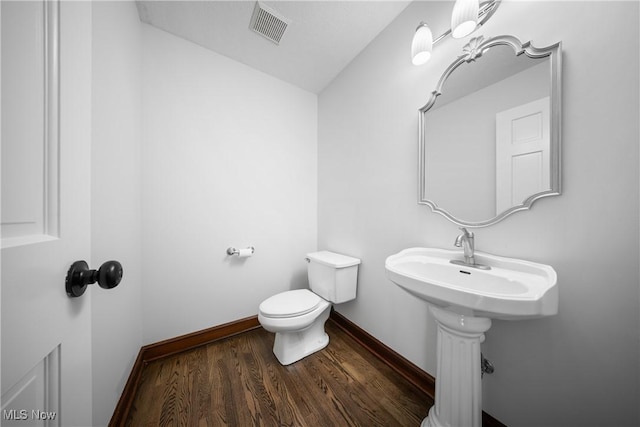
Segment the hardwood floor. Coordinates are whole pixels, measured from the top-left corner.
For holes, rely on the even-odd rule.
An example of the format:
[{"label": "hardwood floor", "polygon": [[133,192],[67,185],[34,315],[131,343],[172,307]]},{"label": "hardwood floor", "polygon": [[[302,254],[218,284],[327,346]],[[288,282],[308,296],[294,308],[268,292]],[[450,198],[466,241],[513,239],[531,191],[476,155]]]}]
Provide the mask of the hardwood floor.
[{"label": "hardwood floor", "polygon": [[272,352],[274,336],[261,328],[228,338],[173,356],[150,363],[143,370],[141,382],[125,425],[130,426],[296,426],[419,426],[433,402],[425,393],[403,379],[390,368],[354,341],[330,320],[325,326],[331,342],[325,349],[289,366],[281,366]]}]

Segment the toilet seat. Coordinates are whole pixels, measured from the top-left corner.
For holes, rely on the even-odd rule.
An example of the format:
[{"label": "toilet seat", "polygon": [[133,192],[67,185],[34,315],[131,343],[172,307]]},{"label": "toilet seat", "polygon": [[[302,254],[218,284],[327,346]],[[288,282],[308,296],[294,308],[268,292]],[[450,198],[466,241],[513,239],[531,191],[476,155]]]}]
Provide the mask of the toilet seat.
[{"label": "toilet seat", "polygon": [[274,318],[285,318],[301,316],[311,312],[317,308],[324,300],[317,295],[307,289],[300,289],[280,293],[273,296],[262,302],[259,307],[260,313],[264,316]]}]

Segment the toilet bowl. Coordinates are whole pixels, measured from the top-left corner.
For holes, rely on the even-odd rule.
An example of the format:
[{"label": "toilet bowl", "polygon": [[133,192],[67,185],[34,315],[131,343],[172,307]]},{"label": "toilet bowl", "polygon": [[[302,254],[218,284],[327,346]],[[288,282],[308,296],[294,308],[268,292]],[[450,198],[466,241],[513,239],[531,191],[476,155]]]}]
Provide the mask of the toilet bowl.
[{"label": "toilet bowl", "polygon": [[323,299],[306,289],[283,292],[273,296],[264,301],[260,306],[258,319],[262,326],[268,331],[276,333],[273,351],[280,363],[286,365],[293,363],[325,347],[330,340],[324,330],[324,324],[330,315],[331,303]]},{"label": "toilet bowl", "polygon": [[308,254],[306,259],[309,264],[308,271],[310,289],[300,289],[283,292],[268,298],[260,304],[258,318],[261,325],[268,331],[276,333],[273,351],[281,365],[289,365],[328,346],[329,338],[324,329],[324,325],[330,314],[332,303],[346,302],[355,298],[359,259],[326,251],[322,251]]}]

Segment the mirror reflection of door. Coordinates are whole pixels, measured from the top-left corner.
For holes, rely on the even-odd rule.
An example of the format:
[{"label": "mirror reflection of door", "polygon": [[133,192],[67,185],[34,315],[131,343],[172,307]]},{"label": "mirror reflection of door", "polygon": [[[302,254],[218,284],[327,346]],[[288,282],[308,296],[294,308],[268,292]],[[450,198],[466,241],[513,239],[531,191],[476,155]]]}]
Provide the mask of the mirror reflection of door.
[{"label": "mirror reflection of door", "polygon": [[501,212],[522,202],[532,195],[548,190],[550,186],[550,113],[549,97],[547,97],[496,114],[496,211]]}]

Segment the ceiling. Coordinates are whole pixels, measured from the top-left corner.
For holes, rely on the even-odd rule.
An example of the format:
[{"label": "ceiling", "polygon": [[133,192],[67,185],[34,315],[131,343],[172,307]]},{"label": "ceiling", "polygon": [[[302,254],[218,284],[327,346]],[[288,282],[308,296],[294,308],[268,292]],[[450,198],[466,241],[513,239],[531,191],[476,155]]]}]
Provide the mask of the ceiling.
[{"label": "ceiling", "polygon": [[335,0],[317,1],[309,0],[260,2],[291,20],[279,45],[250,30],[251,19],[256,2],[251,0],[222,1],[218,0],[198,1],[136,1],[141,21],[185,39],[282,80],[314,93],[319,93],[390,23],[412,2],[402,0],[378,1],[343,1]]}]

